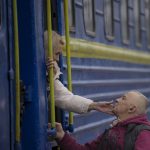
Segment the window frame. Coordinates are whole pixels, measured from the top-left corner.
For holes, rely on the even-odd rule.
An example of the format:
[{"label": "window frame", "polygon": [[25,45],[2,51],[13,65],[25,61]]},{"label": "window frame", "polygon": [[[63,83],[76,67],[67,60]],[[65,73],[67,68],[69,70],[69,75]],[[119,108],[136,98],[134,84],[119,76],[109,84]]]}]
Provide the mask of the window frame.
[{"label": "window frame", "polygon": [[142,42],[142,38],[141,25],[141,14],[140,16],[141,11],[140,0],[135,0],[134,3],[134,21],[135,25],[134,23],[135,31],[135,39],[136,45],[137,47],[141,47]]},{"label": "window frame", "polygon": [[128,0],[123,0],[121,1],[121,5],[120,9],[121,7],[120,13],[121,11],[121,32],[122,40],[123,44],[127,44],[128,45],[130,40],[129,25],[129,17],[128,4]]},{"label": "window frame", "polygon": [[[76,28],[76,13],[75,13],[75,0],[69,0],[68,2],[70,2],[71,5],[71,9],[73,9],[71,17],[69,16],[69,29],[71,32],[75,32],[75,28]],[[70,24],[70,17],[73,23],[73,24]],[[68,4],[68,13],[70,9],[69,9],[69,4]],[[70,12],[69,14],[71,14]],[[71,2],[70,2],[71,1]]]},{"label": "window frame", "polygon": [[85,31],[87,35],[94,37],[96,36],[96,24],[95,11],[95,2],[92,0],[91,0],[92,4],[92,20],[93,18],[92,25],[94,30],[92,31],[88,30],[87,27],[85,19],[85,13],[86,15],[85,10],[84,0],[82,0],[83,9],[83,13],[84,27]]},{"label": "window frame", "polygon": [[[108,10],[107,6],[108,7],[106,3],[108,2],[108,0],[105,0],[104,3],[104,29],[106,38],[110,41],[113,41],[115,37],[115,31],[114,16],[114,4],[112,0],[109,0],[109,2],[112,4],[108,6],[110,6]],[[112,32],[111,35],[109,34],[110,28],[109,29],[110,25],[111,24],[107,24],[111,22],[109,21],[108,21],[110,17],[110,16],[106,15],[107,14],[111,15],[111,20],[112,20],[111,23],[112,29],[111,27]],[[106,12],[109,10],[111,10],[110,13]],[[111,9],[110,8],[111,6]]]},{"label": "window frame", "polygon": [[145,0],[145,16],[146,30],[147,44],[147,45],[150,50],[150,0]]}]

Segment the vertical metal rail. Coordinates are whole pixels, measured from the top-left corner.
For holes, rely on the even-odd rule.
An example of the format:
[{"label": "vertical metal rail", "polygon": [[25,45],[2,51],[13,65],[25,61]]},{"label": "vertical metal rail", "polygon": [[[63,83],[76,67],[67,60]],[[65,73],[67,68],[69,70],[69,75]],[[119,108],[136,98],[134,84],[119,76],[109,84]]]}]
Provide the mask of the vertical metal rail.
[{"label": "vertical metal rail", "polygon": [[[67,64],[67,74],[68,88],[71,92],[72,90],[72,84],[71,73],[71,69],[70,54],[70,42],[69,31],[69,27],[68,12],[68,0],[64,0],[64,10],[65,26],[65,32],[66,44],[66,48]],[[73,114],[71,111],[69,114],[69,124],[72,129],[73,123]]]},{"label": "vertical metal rail", "polygon": [[13,15],[14,31],[14,41],[15,57],[15,82],[16,98],[16,116],[15,120],[16,118],[15,125],[15,143],[16,149],[20,149],[20,138],[21,140],[20,135],[20,73],[19,58],[19,45],[18,30],[18,21],[17,6],[17,1],[15,0],[13,0]]},{"label": "vertical metal rail", "polygon": [[[59,32],[61,36],[62,34],[62,19],[61,4],[61,0],[57,0],[57,7],[58,21],[58,34]],[[61,112],[61,123],[64,129],[65,129],[66,121],[65,113],[62,109]],[[63,72],[63,64],[62,53],[59,58],[59,64],[61,72]],[[63,84],[63,74],[61,74],[60,76],[60,80]]]},{"label": "vertical metal rail", "polygon": [[[48,78],[49,76],[50,85],[49,83],[50,91],[50,95],[49,104],[50,112],[49,116],[51,116],[50,121],[51,119],[51,128],[54,129],[55,127],[55,107],[54,92],[54,88],[53,73],[53,68],[51,68],[50,71]],[[52,42],[52,25],[51,10],[51,0],[47,0],[47,18],[48,34],[48,57],[51,59],[53,59],[53,55]]]}]

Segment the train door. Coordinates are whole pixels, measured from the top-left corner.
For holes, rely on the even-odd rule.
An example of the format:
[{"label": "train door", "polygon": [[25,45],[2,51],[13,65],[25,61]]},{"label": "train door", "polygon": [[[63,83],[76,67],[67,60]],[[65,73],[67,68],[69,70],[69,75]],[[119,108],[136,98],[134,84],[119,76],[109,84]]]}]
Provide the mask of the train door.
[{"label": "train door", "polygon": [[10,101],[9,78],[9,67],[10,69],[9,60],[9,56],[8,37],[8,32],[7,13],[7,4],[6,6],[7,1],[5,0],[0,0],[0,149],[3,150],[10,150],[11,145],[10,142],[11,137],[10,132],[11,134],[10,127]]}]

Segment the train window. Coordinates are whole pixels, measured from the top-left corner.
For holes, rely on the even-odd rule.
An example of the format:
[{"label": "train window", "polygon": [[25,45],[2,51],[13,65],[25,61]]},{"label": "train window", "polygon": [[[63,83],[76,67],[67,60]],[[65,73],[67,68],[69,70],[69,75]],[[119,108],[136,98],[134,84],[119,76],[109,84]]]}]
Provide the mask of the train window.
[{"label": "train window", "polygon": [[[52,23],[51,21],[52,25],[52,30],[53,30],[57,31],[58,29],[58,25],[57,27],[58,23],[58,12],[57,7],[58,9],[57,5],[57,1],[53,1],[49,2],[51,3],[51,18]],[[47,20],[48,22],[47,18],[47,0],[43,0],[43,9],[44,7],[43,12],[44,10],[43,15],[43,23],[44,31],[47,30],[48,30],[48,25],[47,27],[48,23]],[[48,12],[49,14],[50,12],[50,11]]]},{"label": "train window", "polygon": [[128,20],[129,20],[128,15],[128,0],[121,0],[121,29],[122,33],[121,31],[122,35],[122,39],[123,43],[128,44],[129,42],[129,33]]},{"label": "train window", "polygon": [[150,0],[145,0],[145,14],[146,24],[146,28],[147,38],[148,46],[150,49]]},{"label": "train window", "polygon": [[83,0],[84,10],[84,19],[85,29],[87,34],[93,36],[95,36],[95,16],[94,5],[94,1],[92,0]]},{"label": "train window", "polygon": [[113,1],[111,0],[105,0],[104,3],[104,15],[105,29],[106,38],[109,40],[113,40],[114,38],[114,23],[113,18],[114,14],[113,7]]},{"label": "train window", "polygon": [[140,0],[135,0],[134,3],[134,9],[135,23],[135,38],[136,44],[137,46],[141,46],[141,22],[140,13],[141,9],[140,8]]},{"label": "train window", "polygon": [[70,0],[68,1],[69,11],[69,23],[70,31],[74,31],[75,29],[75,0]]}]

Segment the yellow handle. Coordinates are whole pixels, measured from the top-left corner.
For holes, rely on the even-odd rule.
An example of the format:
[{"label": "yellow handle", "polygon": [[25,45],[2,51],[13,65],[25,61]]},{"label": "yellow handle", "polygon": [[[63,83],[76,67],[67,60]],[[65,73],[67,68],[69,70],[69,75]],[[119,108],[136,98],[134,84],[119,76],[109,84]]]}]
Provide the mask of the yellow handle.
[{"label": "yellow handle", "polygon": [[15,139],[17,143],[18,142],[19,144],[20,140],[20,73],[19,58],[19,48],[18,33],[18,23],[17,8],[17,4],[16,0],[13,0],[13,15],[14,31],[14,41],[15,57],[15,80],[16,96],[16,125],[15,123],[16,127],[16,135]]},{"label": "yellow handle", "polygon": [[[66,49],[67,63],[67,74],[68,88],[71,92],[72,90],[72,84],[71,73],[71,69],[70,54],[70,42],[69,31],[69,27],[68,12],[68,0],[64,0],[64,10],[65,24],[65,33],[66,37],[65,35],[66,39]],[[73,124],[73,114],[71,111],[69,114],[69,124]]]},{"label": "yellow handle", "polygon": [[[49,82],[50,91],[49,106],[51,113],[48,115],[51,116],[51,127],[54,128],[55,128],[55,107],[54,92],[54,88],[53,73],[53,69],[51,66],[49,76],[48,76],[50,83]],[[53,59],[53,55],[52,42],[52,23],[51,19],[52,21],[51,14],[51,0],[47,0],[47,18],[48,34],[48,57],[51,59]]]}]

